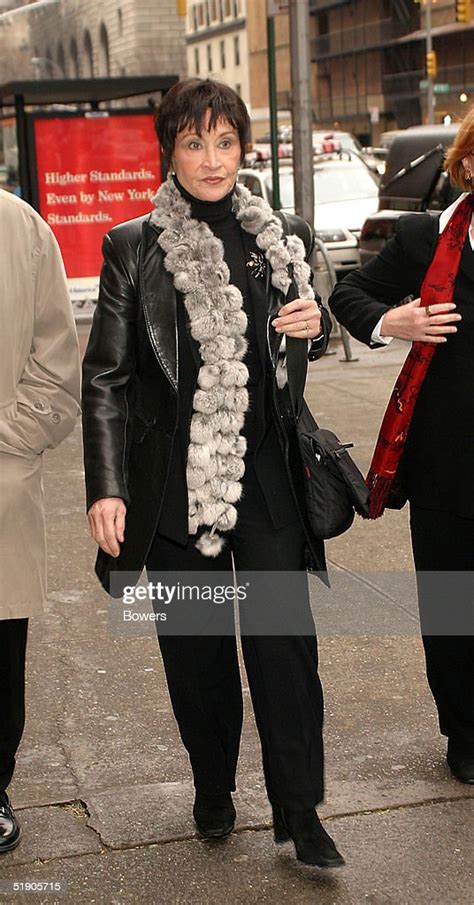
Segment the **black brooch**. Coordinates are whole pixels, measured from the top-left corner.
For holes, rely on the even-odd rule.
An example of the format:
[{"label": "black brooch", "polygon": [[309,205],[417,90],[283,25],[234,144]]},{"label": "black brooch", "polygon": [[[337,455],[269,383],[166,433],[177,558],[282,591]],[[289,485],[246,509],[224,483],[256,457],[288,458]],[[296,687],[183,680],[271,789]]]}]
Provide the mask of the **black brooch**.
[{"label": "black brooch", "polygon": [[250,252],[250,259],[247,263],[247,266],[252,274],[256,279],[260,279],[264,278],[266,269],[266,262],[265,258],[263,254],[259,252]]}]

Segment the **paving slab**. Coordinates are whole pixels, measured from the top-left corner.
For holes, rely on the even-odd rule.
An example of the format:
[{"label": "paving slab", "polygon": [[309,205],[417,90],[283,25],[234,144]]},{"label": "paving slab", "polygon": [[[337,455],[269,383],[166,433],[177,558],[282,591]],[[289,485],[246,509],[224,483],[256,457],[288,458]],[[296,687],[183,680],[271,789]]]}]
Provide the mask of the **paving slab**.
[{"label": "paving slab", "polygon": [[[87,825],[95,830],[104,844],[112,848],[123,848],[187,838],[196,834],[192,813],[194,791],[191,781],[111,789],[103,793],[87,795],[87,808],[90,815]],[[474,799],[474,794],[458,783],[450,782],[447,777],[437,783],[415,779],[401,785],[398,774],[387,779],[370,778],[364,782],[346,780],[329,782],[327,801],[317,809],[324,819],[343,815],[357,815],[361,812],[420,805],[428,801],[452,801]],[[271,808],[265,793],[263,778],[259,773],[253,774],[240,772],[238,789],[233,798],[237,813],[236,826],[238,831],[249,828],[258,829],[272,826]]]},{"label": "paving slab", "polygon": [[[191,839],[118,851],[109,851],[30,865],[25,869],[7,865],[2,871],[2,880],[18,880],[21,875],[31,881],[59,881],[66,889],[60,897],[36,896],[35,901],[43,903],[87,903],[99,905],[212,905],[230,900],[237,905],[290,902],[294,905],[409,905],[473,905],[474,851],[472,843],[472,827],[474,819],[474,801],[458,801],[450,804],[431,804],[326,821],[326,826],[346,858],[346,866],[338,870],[324,871],[302,865],[296,861],[292,844],[275,847],[270,830],[238,831],[225,841],[214,843]],[[13,902],[28,901],[27,897],[14,897]]]},{"label": "paving slab", "polygon": [[73,801],[62,805],[21,809],[17,811],[22,833],[22,842],[13,852],[3,856],[0,868],[0,877],[4,876],[4,869],[12,865],[24,866],[38,861],[49,862],[67,857],[74,857],[101,851],[102,847],[99,837],[87,824],[88,815],[82,803],[78,801]]}]

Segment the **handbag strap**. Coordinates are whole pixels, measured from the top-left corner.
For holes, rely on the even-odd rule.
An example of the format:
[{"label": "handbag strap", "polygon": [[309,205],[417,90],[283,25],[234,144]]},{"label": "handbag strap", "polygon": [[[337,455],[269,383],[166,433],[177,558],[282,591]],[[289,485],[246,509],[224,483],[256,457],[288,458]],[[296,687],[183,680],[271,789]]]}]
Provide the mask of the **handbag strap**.
[{"label": "handbag strap", "polygon": [[[285,336],[286,348],[288,383],[288,390],[293,414],[296,423],[298,421],[304,401],[303,396],[306,382],[308,366],[308,357],[301,354],[301,344],[302,340],[295,337]],[[291,284],[286,295],[286,302],[294,301],[299,295],[292,271],[292,264],[289,268],[291,279]],[[285,213],[281,211],[275,211],[275,215],[280,219],[285,236],[290,235],[290,226]]]}]

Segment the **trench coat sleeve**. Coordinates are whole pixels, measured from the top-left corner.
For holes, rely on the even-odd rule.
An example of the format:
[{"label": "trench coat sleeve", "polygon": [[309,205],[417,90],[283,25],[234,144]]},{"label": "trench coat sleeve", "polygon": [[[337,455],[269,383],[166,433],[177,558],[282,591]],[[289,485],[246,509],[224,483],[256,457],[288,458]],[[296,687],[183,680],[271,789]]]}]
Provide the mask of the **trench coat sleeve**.
[{"label": "trench coat sleeve", "polygon": [[380,319],[390,308],[397,305],[408,295],[419,296],[422,281],[435,246],[437,223],[429,214],[404,215],[398,221],[394,237],[389,240],[379,254],[358,270],[351,272],[338,283],[329,300],[329,305],[338,322],[347,328],[356,339],[374,348],[382,345],[371,341],[372,332]]},{"label": "trench coat sleeve", "polygon": [[31,349],[18,384],[11,416],[0,420],[0,451],[23,455],[41,454],[46,448],[55,448],[73,429],[79,412],[80,386],[80,363],[78,342],[64,268],[58,244],[51,230],[43,226],[38,243],[34,250],[32,264],[34,316]]},{"label": "trench coat sleeve", "polygon": [[126,453],[128,418],[127,388],[135,366],[135,330],[138,300],[137,274],[130,271],[123,262],[125,256],[121,256],[119,241],[106,234],[102,250],[104,259],[101,275],[99,296],[83,365],[83,435],[87,509],[99,498],[118,497],[129,503],[126,469]]}]

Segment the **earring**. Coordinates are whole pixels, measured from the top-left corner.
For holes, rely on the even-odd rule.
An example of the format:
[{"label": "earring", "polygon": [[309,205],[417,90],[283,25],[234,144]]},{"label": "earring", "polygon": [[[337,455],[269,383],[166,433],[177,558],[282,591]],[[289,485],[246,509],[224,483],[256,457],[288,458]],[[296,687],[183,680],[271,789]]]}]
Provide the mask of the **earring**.
[{"label": "earring", "polygon": [[472,174],[471,170],[466,168],[464,171],[464,173],[466,181],[471,182],[472,178]]}]

